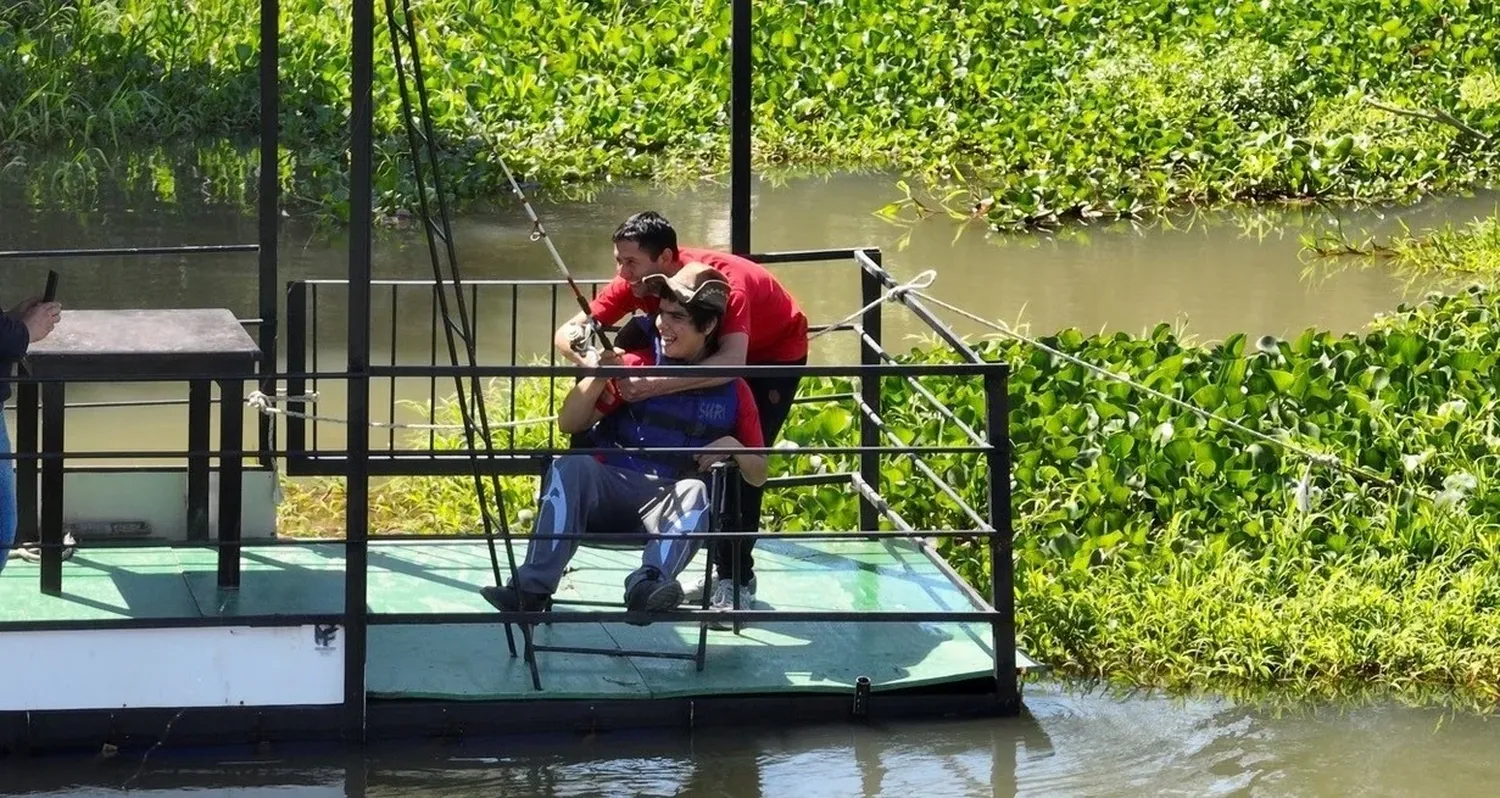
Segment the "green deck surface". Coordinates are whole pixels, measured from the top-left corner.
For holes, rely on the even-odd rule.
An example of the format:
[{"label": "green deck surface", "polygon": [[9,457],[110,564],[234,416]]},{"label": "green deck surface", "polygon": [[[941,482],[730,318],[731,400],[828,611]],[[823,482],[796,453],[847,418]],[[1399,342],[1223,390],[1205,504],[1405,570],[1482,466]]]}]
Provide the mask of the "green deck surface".
[{"label": "green deck surface", "polygon": [[[987,675],[991,668],[989,627],[981,624],[929,623],[756,623],[739,633],[710,630],[705,671],[686,660],[539,652],[544,691],[534,692],[524,660],[509,656],[502,624],[372,626],[369,637],[368,690],[376,697],[475,700],[534,698],[665,698],[691,695],[847,691],[859,676],[869,676],[874,690],[937,684]],[[343,600],[343,553],[341,544],[306,544],[244,549],[240,591],[218,590],[214,553],[207,549],[83,549],[65,564],[62,596],[40,594],[36,564],[12,560],[0,576],[0,621],[340,613]],[[766,540],[756,547],[759,598],[755,610],[971,610],[959,588],[913,543],[899,540],[820,542]],[[491,613],[477,588],[493,583],[488,550],[482,542],[371,543],[368,607],[378,613]],[[583,623],[537,628],[538,644],[693,652],[699,626],[687,623],[636,625]],[[556,598],[620,604],[625,575],[639,565],[639,550],[580,549]],[[687,584],[703,572],[702,554],[681,578]],[[583,610],[600,608],[568,605],[559,609]],[[1036,664],[1017,654],[1023,668]]]}]

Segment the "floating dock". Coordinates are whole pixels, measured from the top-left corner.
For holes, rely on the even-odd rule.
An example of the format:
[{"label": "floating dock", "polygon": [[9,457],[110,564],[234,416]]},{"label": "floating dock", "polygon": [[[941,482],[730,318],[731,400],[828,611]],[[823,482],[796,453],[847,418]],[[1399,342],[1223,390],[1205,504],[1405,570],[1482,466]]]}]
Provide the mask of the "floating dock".
[{"label": "floating dock", "polygon": [[[397,709],[453,704],[426,725],[442,726],[441,715],[492,716],[492,731],[504,731],[504,718],[527,717],[528,727],[616,726],[610,718],[623,713],[642,725],[704,725],[716,720],[692,706],[737,697],[759,699],[751,716],[736,715],[736,722],[796,715],[850,716],[860,677],[869,679],[869,703],[877,709],[888,694],[901,703],[947,701],[952,711],[974,711],[994,687],[991,633],[987,623],[749,623],[739,632],[710,630],[704,670],[685,660],[538,652],[543,689],[534,689],[524,658],[510,656],[503,627],[477,589],[494,581],[483,541],[401,542],[369,544],[368,610],[374,614],[474,614],[476,623],[373,625],[368,630],[366,685],[373,723],[377,704]],[[341,542],[286,543],[245,549],[240,589],[224,591],[216,583],[217,554],[213,548],[85,548],[65,563],[62,594],[39,593],[37,565],[13,561],[0,576],[0,629],[46,624],[50,630],[0,634],[0,659],[35,677],[0,700],[0,720],[16,711],[173,706],[216,697],[223,711],[242,703],[266,704],[255,715],[344,701],[340,640],[317,640],[319,626],[265,627],[266,617],[296,618],[343,612],[345,549]],[[964,588],[917,541],[890,538],[865,541],[764,540],[757,552],[758,610],[963,611],[976,609]],[[619,624],[572,623],[535,627],[537,644],[692,653],[699,637],[697,623]],[[638,564],[638,550],[581,548],[556,597],[619,605],[624,576]],[[21,746],[82,743],[78,724],[59,740],[45,723],[20,728],[13,717],[9,730],[0,725],[0,745]],[[230,620],[236,616],[258,619],[255,627],[98,629],[121,621]],[[151,743],[156,718],[125,736],[117,714],[113,743]],[[575,712],[547,713],[544,705],[581,702],[596,708],[592,722]],[[232,635],[246,638],[239,647],[223,640]]]}]

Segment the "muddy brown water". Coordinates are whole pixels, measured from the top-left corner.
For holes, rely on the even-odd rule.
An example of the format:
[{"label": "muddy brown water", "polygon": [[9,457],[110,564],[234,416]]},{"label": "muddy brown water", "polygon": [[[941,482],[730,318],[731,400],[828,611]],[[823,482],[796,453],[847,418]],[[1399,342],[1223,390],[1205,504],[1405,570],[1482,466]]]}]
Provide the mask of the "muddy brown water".
[{"label": "muddy brown water", "polygon": [[[1232,333],[1292,335],[1309,326],[1351,332],[1416,291],[1382,269],[1349,269],[1309,277],[1298,237],[1331,212],[1304,208],[1208,212],[1177,216],[1170,223],[1098,225],[1057,234],[1002,235],[940,217],[898,226],[872,212],[900,196],[889,174],[846,174],[829,177],[779,178],[758,184],[754,196],[755,251],[878,246],[890,271],[903,282],[930,268],[938,274],[928,293],[988,318],[1021,323],[1040,335],[1073,325],[1087,332],[1122,330],[1137,334],[1166,320],[1204,340]],[[60,299],[72,308],[228,307],[244,319],[258,316],[256,255],[240,254],[6,261],[2,298],[10,303],[41,287],[48,267],[61,271]],[[16,203],[14,193],[0,200],[0,250],[256,242],[255,217],[215,204],[125,204],[117,198],[89,211],[38,210]],[[588,203],[540,204],[538,211],[569,269],[580,279],[604,279],[612,275],[610,232],[630,212],[655,207],[674,221],[685,243],[727,248],[729,233],[728,191],[718,184],[671,192],[631,184],[605,190]],[[455,222],[457,248],[465,279],[552,279],[557,273],[543,245],[530,240],[531,227],[519,208],[463,217]],[[555,311],[547,289],[526,288],[515,295],[486,288],[478,297],[480,361],[495,364],[547,355],[554,317],[572,312],[565,295]],[[448,363],[445,341],[434,329],[429,292],[375,286],[371,360],[411,364],[430,363],[435,336],[438,362]],[[68,448],[159,449],[186,448],[182,408],[78,410],[68,422]],[[815,323],[840,320],[861,306],[859,274],[852,262],[774,266]],[[347,277],[347,239],[293,219],[281,224],[280,280]],[[1491,211],[1500,193],[1441,199],[1392,211],[1369,209],[1340,212],[1347,229],[1390,232],[1402,221],[1416,228]],[[381,231],[374,248],[376,279],[431,280],[426,242],[414,231]],[[318,288],[315,369],[333,371],[345,368],[346,308],[342,285]],[[113,384],[70,387],[73,401],[182,397],[182,386]],[[902,352],[933,331],[903,307],[884,308],[884,346]],[[857,341],[848,333],[825,335],[813,346],[816,363],[857,363]],[[318,412],[333,419],[346,415],[342,385],[322,383]],[[429,381],[410,378],[393,388],[398,401],[425,403],[435,397]],[[391,420],[391,384],[377,380],[371,385],[376,419]],[[990,332],[980,325],[938,309],[957,332],[974,337]],[[400,404],[393,412],[402,423],[421,423],[421,410]],[[342,443],[343,427],[319,422],[317,434]],[[371,445],[389,446],[391,432],[376,430]],[[398,447],[423,433],[397,431]],[[435,392],[438,400],[452,393],[446,379]]]},{"label": "muddy brown water", "polygon": [[[1027,687],[1028,716],[1000,721],[674,734],[616,734],[380,747],[358,755],[307,751],[157,751],[143,764],[139,751],[106,758],[0,760],[0,795],[305,796],[633,796],[1346,795],[1491,794],[1500,770],[1500,728],[1487,719],[1381,705],[1277,714],[1216,699],[1185,700],[1075,692],[1046,682]],[[898,196],[888,175],[844,175],[759,184],[755,196],[755,250],[878,246],[898,280],[935,268],[932,294],[988,317],[1025,322],[1037,334],[1068,327],[1137,333],[1168,320],[1207,340],[1233,333],[1290,335],[1308,326],[1351,332],[1420,290],[1377,268],[1308,276],[1298,237],[1330,212],[1299,208],[1203,213],[1152,226],[1104,225],[1060,235],[1001,236],[939,218],[902,228],[875,217],[871,211]],[[62,271],[61,299],[72,308],[228,307],[244,318],[257,316],[255,255],[6,261],[3,299],[8,305],[41,285],[48,266]],[[257,235],[254,217],[215,206],[110,205],[88,212],[36,210],[0,198],[0,249],[250,242]],[[611,269],[609,233],[623,217],[641,208],[658,208],[676,223],[687,243],[724,247],[729,236],[728,193],[722,186],[670,193],[625,185],[583,204],[538,207],[567,263],[580,278],[607,278]],[[458,249],[468,279],[552,278],[553,266],[518,210],[465,217],[456,223]],[[69,448],[185,448],[181,407],[74,410],[67,435]],[[774,267],[816,322],[836,321],[860,305],[858,275],[848,263]],[[395,303],[377,287],[373,338],[375,362],[389,362],[393,329],[400,363],[426,360],[432,334],[430,310],[415,293]],[[345,239],[288,219],[282,226],[282,279],[345,277]],[[1440,199],[1404,209],[1341,211],[1347,229],[1391,232],[1401,220],[1417,229],[1493,211],[1499,194]],[[375,275],[389,280],[430,278],[425,245],[411,234],[381,233],[375,248]],[[547,351],[552,311],[543,293],[517,297],[514,348],[522,360]],[[485,300],[480,336],[481,360],[504,363],[512,352],[510,299]],[[319,368],[344,366],[344,311],[331,288],[319,309]],[[82,401],[179,396],[179,387],[114,384],[73,388],[70,397]],[[886,346],[902,350],[928,330],[901,308],[886,308]],[[819,362],[854,362],[856,347],[847,337],[826,336],[814,351]],[[324,385],[320,412],[342,417],[342,393]],[[397,389],[400,399],[426,400],[425,382]],[[959,333],[981,335],[981,327],[951,318]],[[328,427],[334,446],[342,441],[342,427]]]}]

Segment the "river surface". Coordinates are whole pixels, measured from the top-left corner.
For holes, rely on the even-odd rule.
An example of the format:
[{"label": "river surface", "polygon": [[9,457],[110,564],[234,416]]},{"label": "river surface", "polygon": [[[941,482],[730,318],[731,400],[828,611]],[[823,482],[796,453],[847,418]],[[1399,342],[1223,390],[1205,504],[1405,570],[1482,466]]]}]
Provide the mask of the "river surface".
[{"label": "river surface", "polygon": [[[1149,225],[1122,223],[1072,229],[1062,234],[1000,235],[941,216],[910,224],[893,224],[873,212],[901,196],[889,174],[847,174],[762,181],[754,192],[753,248],[757,251],[878,246],[895,277],[905,281],[930,268],[938,273],[930,294],[982,315],[1048,334],[1065,327],[1138,333],[1164,321],[1182,325],[1189,335],[1210,341],[1234,332],[1291,336],[1308,326],[1351,332],[1418,290],[1378,268],[1354,268],[1309,275],[1298,237],[1333,215],[1327,210],[1280,208],[1193,213]],[[41,287],[48,267],[61,272],[60,298],[67,308],[224,307],[249,320],[258,316],[256,254],[6,260],[3,298],[8,304]],[[38,209],[20,202],[13,190],[0,199],[0,250],[251,243],[258,239],[255,217],[227,206],[200,201],[163,203],[111,194],[90,211]],[[686,244],[727,248],[730,226],[728,188],[710,184],[671,193],[637,185],[611,187],[587,203],[538,205],[538,212],[567,265],[579,279],[606,279],[613,273],[610,233],[630,212],[653,207],[669,216]],[[455,220],[455,241],[465,280],[557,277],[552,260],[518,207]],[[549,353],[553,319],[572,313],[565,295],[555,312],[547,289],[527,288],[517,294],[487,289],[478,295],[480,362],[530,362]],[[430,289],[375,287],[372,361],[414,364],[431,362],[448,363],[446,344],[434,329]],[[186,449],[182,407],[79,409],[70,417],[66,445],[73,450]],[[858,269],[847,262],[773,267],[816,323],[840,320],[861,306]],[[280,227],[280,280],[347,277],[346,236],[316,232],[305,220],[286,219]],[[1500,197],[1494,192],[1465,198],[1442,198],[1394,211],[1371,209],[1340,212],[1347,230],[1389,234],[1403,221],[1415,230],[1492,211]],[[374,247],[374,272],[378,279],[431,280],[426,243],[414,229],[381,229]],[[345,367],[346,305],[342,285],[318,288],[314,369],[339,371]],[[114,384],[70,387],[73,401],[181,398],[181,386]],[[886,306],[884,341],[888,350],[904,351],[932,330],[902,307]],[[857,341],[846,333],[816,340],[813,360],[826,363],[857,363]],[[421,423],[421,408],[391,405],[392,385],[374,382],[375,420]],[[445,384],[413,379],[394,386],[396,400],[424,403],[452,394]],[[320,383],[320,414],[334,418],[345,416],[341,385]],[[345,430],[333,423],[318,423],[322,446],[341,446]],[[987,329],[941,310],[939,314],[963,335],[983,335]],[[371,445],[389,446],[393,432],[376,430]],[[396,446],[426,434],[397,431]]]},{"label": "river surface", "polygon": [[[1279,715],[1223,701],[1077,693],[1046,682],[1027,688],[1028,716],[1005,721],[671,735],[613,735],[381,747],[362,754],[230,751],[129,753],[109,758],[0,760],[0,795],[303,796],[662,796],[1337,795],[1491,795],[1500,776],[1500,726],[1486,719],[1382,706]],[[1198,214],[1146,227],[1117,223],[1062,235],[997,235],[937,217],[906,228],[875,217],[872,211],[899,196],[889,175],[847,175],[760,183],[755,193],[755,250],[879,246],[898,280],[936,269],[930,293],[990,318],[1024,322],[1041,335],[1064,327],[1136,333],[1168,320],[1207,340],[1231,333],[1290,335],[1308,326],[1351,332],[1417,291],[1378,268],[1309,277],[1298,235],[1329,216],[1327,210],[1281,209]],[[40,288],[48,266],[62,273],[60,296],[67,308],[226,307],[245,319],[256,317],[256,256],[243,255],[6,261],[3,298],[7,305]],[[254,242],[256,220],[232,208],[200,203],[107,202],[91,212],[40,210],[0,193],[0,249]],[[686,243],[723,247],[729,238],[728,193],[722,186],[666,194],[628,185],[604,192],[588,204],[538,206],[563,258],[580,278],[605,278],[611,273],[609,233],[626,215],[642,208],[658,208],[676,223]],[[518,209],[458,219],[456,242],[467,279],[552,278],[553,265]],[[182,408],[79,409],[69,415],[68,448],[185,448]],[[485,363],[546,354],[553,312],[544,292],[481,301],[480,355]],[[433,319],[419,293],[394,303],[386,289],[376,289],[374,361],[423,362],[430,356]],[[774,267],[817,323],[840,319],[860,305],[857,272],[846,264]],[[292,219],[282,221],[280,280],[346,276],[345,240]],[[1390,233],[1403,221],[1415,229],[1492,212],[1499,194],[1431,201],[1389,213],[1371,209],[1341,213],[1347,230]],[[412,232],[382,231],[375,246],[375,275],[389,279],[430,279],[425,245]],[[338,292],[325,289],[319,305],[318,367],[335,370],[344,366],[344,312]],[[112,384],[71,389],[74,400],[168,397],[177,387]],[[886,346],[900,351],[926,329],[901,308],[886,308]],[[853,363],[856,350],[847,337],[819,340],[815,361]],[[342,416],[342,393],[325,385],[319,412]],[[426,385],[398,388],[399,398],[426,400]],[[981,327],[952,319],[961,334],[981,334]]]},{"label": "river surface", "polygon": [[0,760],[0,796],[158,796],[162,798],[348,796],[420,798],[580,798],[584,796],[712,796],[721,798],[927,796],[1344,796],[1493,795],[1499,771],[1500,721],[1391,707],[1323,708],[1276,714],[1217,700],[1189,700],[1070,691],[1045,683],[1028,687],[1026,716],[989,722],[907,723],[891,727],[832,726],[779,730],[541,736],[522,739],[376,746],[364,753],[211,751],[187,753],[161,748],[143,762],[140,752],[105,757]]}]

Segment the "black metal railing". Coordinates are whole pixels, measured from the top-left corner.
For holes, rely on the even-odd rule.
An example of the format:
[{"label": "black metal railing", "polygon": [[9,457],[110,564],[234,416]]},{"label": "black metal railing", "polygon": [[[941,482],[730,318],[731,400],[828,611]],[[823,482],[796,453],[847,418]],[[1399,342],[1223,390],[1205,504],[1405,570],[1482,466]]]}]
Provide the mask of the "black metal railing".
[{"label": "black metal railing", "polygon": [[[801,446],[791,451],[769,445],[753,450],[777,458],[803,458],[814,454],[854,456],[856,469],[831,473],[793,473],[771,479],[766,488],[789,490],[835,485],[858,497],[857,528],[811,532],[749,532],[743,537],[762,539],[794,537],[802,541],[909,538],[962,589],[973,610],[882,613],[836,611],[782,612],[739,610],[722,617],[738,621],[835,622],[949,621],[990,623],[996,678],[1004,682],[1015,675],[1006,365],[985,362],[938,318],[906,293],[883,294],[897,287],[876,248],[756,254],[764,264],[833,263],[858,269],[863,307],[857,321],[817,324],[811,329],[851,335],[860,342],[859,365],[749,366],[739,372],[848,378],[854,390],[798,396],[798,403],[838,403],[852,407],[858,428],[857,446]],[[505,339],[504,346],[485,347],[487,364],[474,368],[439,363],[437,284],[420,280],[380,280],[369,285],[385,326],[370,336],[387,350],[371,357],[363,378],[388,393],[379,413],[366,411],[371,423],[401,425],[398,395],[413,386],[427,397],[426,435],[389,436],[384,445],[357,452],[367,475],[459,476],[469,472],[475,453],[465,447],[436,449],[440,380],[475,377],[501,381],[509,387],[507,420],[517,420],[517,386],[526,380],[546,379],[549,398],[556,395],[556,380],[570,381],[587,371],[559,361],[549,333],[561,322],[562,280],[482,280],[463,285],[476,320],[470,329],[480,347],[486,330]],[[284,462],[288,476],[345,475],[351,468],[349,436],[340,445],[318,435],[317,414],[328,413],[343,427],[346,421],[307,395],[339,390],[351,376],[346,370],[324,371],[318,338],[349,294],[346,280],[304,280],[287,284],[287,369],[263,374],[261,384],[287,395],[284,449],[264,440],[258,449],[209,448],[207,438],[195,438],[184,451],[61,451],[61,441],[51,441],[44,452],[18,451],[22,473],[43,472],[40,535],[43,590],[61,591],[61,507],[46,497],[57,490],[61,459],[127,459],[183,457],[199,469],[247,457]],[[535,613],[369,613],[362,606],[335,613],[258,617],[122,619],[94,621],[0,621],[0,631],[107,628],[152,628],[266,624],[390,624],[536,622]],[[963,528],[935,531],[916,529],[885,496],[881,466],[888,457],[909,458],[915,471],[966,518]],[[903,380],[921,401],[962,433],[962,445],[905,444],[883,420],[881,382],[891,379]],[[950,345],[964,363],[937,365],[901,364],[881,343],[884,304],[899,303]],[[218,540],[150,541],[84,541],[84,547],[211,547],[219,550],[220,587],[237,588],[240,556],[250,548],[314,542],[307,539],[242,540],[235,522],[224,523]],[[539,475],[554,456],[591,452],[567,444],[548,422],[545,445],[523,445],[513,427],[483,464],[491,473]],[[987,597],[966,584],[936,551],[929,538],[957,537],[986,540],[993,568]],[[926,460],[937,455],[981,458],[990,466],[985,508],[976,508]],[[983,424],[966,423],[927,386],[932,378],[973,376],[983,380],[986,412]],[[450,534],[410,536],[362,532],[336,541],[340,546],[365,548],[373,541],[478,539],[475,531],[455,530]],[[545,332],[527,358],[519,307],[545,304]],[[548,612],[548,623],[621,621],[632,617],[626,611]],[[414,348],[402,320],[413,312],[427,319],[430,328]],[[664,622],[702,621],[696,612],[683,609],[658,618]],[[365,580],[364,560],[350,557],[345,579]],[[689,376],[714,369],[672,365],[672,375]],[[35,440],[34,424],[20,436],[24,444]],[[497,318],[501,324],[487,328],[476,319]],[[48,378],[22,378],[23,383],[43,384]],[[202,390],[192,401],[213,400]],[[604,280],[585,282],[595,292]]]},{"label": "black metal railing", "polygon": [[[558,302],[566,300],[566,282],[559,279],[487,279],[465,281],[464,285],[475,319],[471,333],[487,364],[519,366],[560,363],[550,335],[566,319]],[[369,460],[372,476],[423,475],[439,476],[468,473],[463,456],[446,449],[425,459],[424,470],[413,473],[410,456],[400,453],[415,448],[435,453],[441,427],[438,408],[446,393],[438,391],[439,378],[386,375],[371,380],[371,390],[380,394],[380,407],[372,400],[372,422],[388,432],[375,432]],[[438,309],[438,289],[434,280],[384,279],[370,282],[380,328],[371,330],[371,363],[392,367],[403,364],[439,365],[443,325]],[[347,301],[347,279],[307,279],[287,283],[286,370],[292,374],[324,368],[329,351],[342,353],[342,345],[327,347],[322,337]],[[342,427],[343,420],[326,413],[327,423],[318,424],[318,401],[323,393],[318,382],[289,378],[285,386],[286,473],[291,476],[331,476],[345,474],[346,462],[327,451],[325,434],[330,426]],[[875,266],[873,271],[861,270],[861,295],[865,305],[879,298],[889,277],[880,266],[881,254],[877,248],[780,252],[752,255],[752,259],[768,264],[804,264],[842,261],[849,266],[861,265],[856,253]],[[880,347],[880,308],[869,308],[858,323],[812,324],[812,333],[828,330],[854,332],[873,341],[873,346],[862,343],[861,363],[877,364],[889,358]],[[497,388],[506,394],[503,449],[517,451],[516,429],[532,419],[517,419],[518,383],[513,375]],[[546,307],[547,315],[530,326],[546,327],[537,347],[522,351],[521,307]],[[403,318],[409,322],[416,313],[428,318],[421,357],[412,357],[416,348],[403,348]],[[425,414],[401,418],[402,395],[426,402]],[[869,408],[879,408],[878,385],[862,388],[860,398]],[[555,415],[555,377],[547,387],[546,418]],[[605,279],[574,280],[593,297]],[[496,460],[493,465],[500,473],[511,473],[512,460]],[[831,401],[829,397],[799,396],[797,404]],[[495,333],[506,339],[505,346],[490,346],[488,338]],[[555,428],[546,426],[548,446],[556,444]],[[862,443],[878,446],[879,436],[871,431]],[[505,323],[484,327],[480,319],[499,318]],[[425,427],[425,435],[399,436],[396,429],[419,432]],[[571,382],[572,371],[560,375]]]},{"label": "black metal railing", "polygon": [[[916,317],[966,363],[993,369],[918,299],[896,289],[899,282],[885,269],[879,248],[848,248],[754,254],[751,259],[769,265],[822,263],[858,269],[862,311],[855,320],[812,324],[812,332],[850,333],[860,341],[860,367],[850,372],[847,367],[779,367],[807,376],[848,375],[856,385],[853,393],[799,395],[795,402],[851,404],[858,427],[859,446],[840,451],[858,456],[854,473],[794,474],[769,479],[767,488],[791,489],[826,485],[845,486],[859,497],[859,530],[877,530],[883,518],[898,529],[911,528],[882,496],[881,457],[909,456],[914,469],[967,520],[962,535],[996,536],[1009,551],[1010,512],[987,519],[926,460],[937,453],[989,456],[989,440],[959,417],[922,383],[920,367],[903,367],[881,344],[885,293]],[[393,433],[366,454],[363,469],[372,476],[458,476],[469,472],[474,451],[437,445],[438,380],[452,377],[454,370],[439,363],[436,284],[420,280],[378,280],[371,283],[387,326],[372,337],[380,350],[371,352],[370,382],[385,394],[379,424],[400,425],[397,396],[415,380],[427,400],[427,413],[416,423],[429,426],[425,436],[410,435],[403,447]],[[555,416],[556,379],[571,381],[584,373],[570,365],[560,369],[550,333],[562,322],[559,301],[566,301],[564,280],[475,280],[465,284],[476,319],[501,318],[509,329],[491,329],[509,339],[505,346],[484,347],[484,372],[507,382],[507,422],[518,422],[516,398],[522,378],[546,378],[547,416]],[[347,280],[306,280],[288,284],[288,369],[319,369],[319,322],[347,289]],[[902,378],[922,402],[964,434],[968,447],[906,446],[882,420],[882,376]],[[300,416],[316,412],[316,405],[292,400],[287,406],[287,474],[300,476],[343,475],[351,469],[346,457],[320,442],[317,421]],[[554,455],[582,451],[559,443],[553,424],[546,424],[546,446],[520,446],[514,425],[507,429],[481,467],[490,474],[539,475]],[[401,364],[402,313],[416,308],[431,318],[424,357]],[[545,332],[528,363],[520,344],[520,307],[545,304]],[[1003,424],[1006,414],[1004,370],[984,374],[987,399],[1001,408],[984,420],[986,425]],[[994,558],[995,598],[1009,601],[1012,579],[1007,556]],[[1004,452],[1005,476],[985,497],[996,506],[1009,507],[1008,451]],[[293,397],[320,390],[318,383],[290,380],[286,392]],[[1007,647],[997,641],[1014,638],[1008,627],[996,629],[997,652]],[[1013,656],[997,660],[997,674],[1015,666]],[[577,281],[595,294],[605,280]],[[482,326],[476,321],[472,330],[478,340]],[[682,367],[673,367],[673,374],[688,376]],[[801,456],[820,450],[803,448]]]}]

